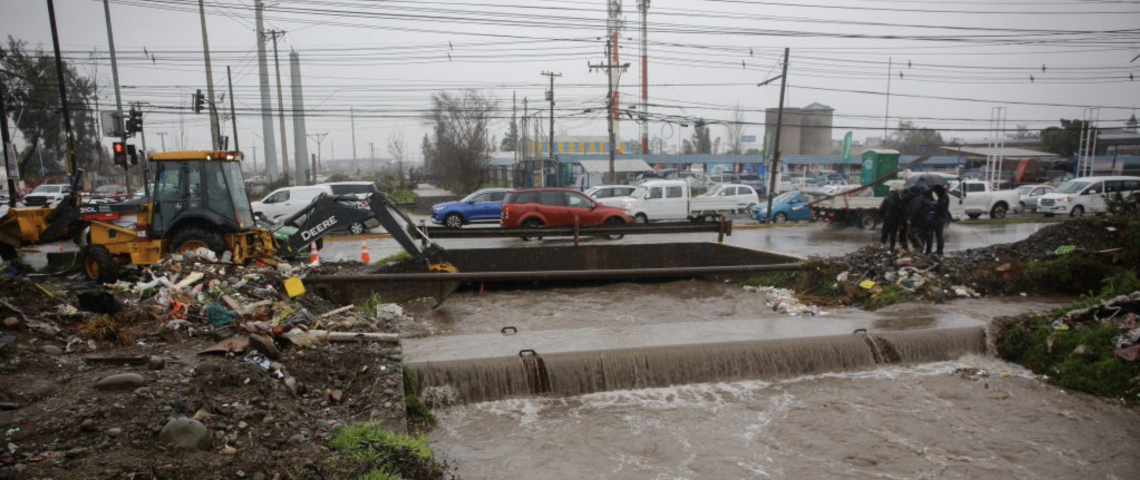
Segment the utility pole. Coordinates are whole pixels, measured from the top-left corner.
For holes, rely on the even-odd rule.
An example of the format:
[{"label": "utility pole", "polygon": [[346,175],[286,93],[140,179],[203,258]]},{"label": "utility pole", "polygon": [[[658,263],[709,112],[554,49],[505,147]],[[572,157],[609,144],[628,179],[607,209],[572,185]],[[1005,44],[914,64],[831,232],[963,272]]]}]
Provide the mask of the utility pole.
[{"label": "utility pole", "polygon": [[[525,138],[528,134],[528,97],[524,97],[524,113],[522,120],[521,135]],[[524,173],[528,168],[532,168],[529,162],[529,152],[533,144],[533,140],[530,144],[523,142],[524,151],[522,153],[523,163],[527,165],[524,169]],[[519,187],[528,187],[525,177]]]},{"label": "utility pole", "polygon": [[[2,133],[2,142],[1,146],[3,151],[5,172],[7,177],[7,185],[9,200],[9,206],[13,208],[16,207],[16,202],[15,171],[10,164],[17,159],[10,158],[11,146],[11,140],[9,132],[6,105],[6,84],[5,77],[0,76],[0,133]],[[3,51],[0,49],[0,60],[3,60]]]},{"label": "utility pole", "polygon": [[767,218],[771,221],[773,198],[777,184],[776,180],[778,175],[780,158],[781,156],[780,143],[785,94],[787,82],[787,73],[789,52],[789,48],[785,48],[784,59],[781,76],[766,80],[757,86],[762,86],[777,79],[781,79],[781,86],[775,138],[773,149],[773,157],[769,172],[769,186],[767,194]]},{"label": "utility pole", "polygon": [[885,98],[886,108],[884,122],[883,138],[882,143],[883,148],[887,148],[889,121],[889,105],[891,82],[892,79],[893,57],[889,57],[888,62],[888,83],[886,93],[886,100]]},{"label": "utility pole", "polygon": [[607,97],[608,141],[609,167],[609,174],[607,182],[611,184],[616,182],[615,166],[615,147],[614,114],[615,97],[613,77],[613,69],[619,69],[624,70],[628,68],[629,63],[617,65],[611,59],[611,48],[613,48],[613,43],[612,39],[607,39],[606,52],[607,64],[589,64],[590,70],[599,69],[605,69],[607,74],[609,90]]},{"label": "utility pole", "polygon": [[357,165],[356,139],[355,132],[354,110],[350,106],[350,118],[351,128],[352,142],[353,160],[353,164]]},{"label": "utility pole", "polygon": [[275,70],[276,70],[277,86],[277,92],[279,108],[279,119],[281,134],[283,177],[285,185],[290,185],[285,123],[285,115],[283,105],[283,98],[278,51],[277,38],[286,32],[278,30],[271,30],[265,33],[271,36],[273,41]]},{"label": "utility pole", "polygon": [[[54,4],[53,0],[47,0],[57,74],[57,80],[61,103],[66,145],[66,161],[69,174],[75,175],[77,168],[75,157],[74,139],[66,93],[66,86],[59,41],[54,9]],[[41,156],[41,170],[43,164]]]},{"label": "utility pole", "polygon": [[648,120],[648,93],[647,44],[647,16],[650,5],[650,0],[638,0],[638,7],[641,13],[641,104],[641,123],[640,127],[642,148],[641,147],[642,154],[646,155],[650,154],[649,145]]},{"label": "utility pole", "polygon": [[518,133],[517,116],[517,92],[512,91],[512,125],[515,130],[515,134],[514,161],[517,167],[519,156],[520,137]]},{"label": "utility pole", "polygon": [[234,100],[231,71],[230,66],[227,65],[227,77],[230,101],[231,115],[232,126],[233,130],[234,144],[233,151],[240,151],[238,139],[238,130],[236,112]]},{"label": "utility pole", "polygon": [[[548,145],[549,143],[549,155],[550,165],[554,166],[554,154],[555,146],[554,137],[554,108],[555,104],[554,95],[554,78],[563,76],[560,74],[556,74],[552,72],[547,72],[543,71],[541,75],[549,77],[550,81],[550,89],[547,93],[550,109],[549,132]],[[546,164],[544,163],[541,168],[542,174],[542,186],[546,187]]]},{"label": "utility pole", "polygon": [[[116,128],[118,128],[121,135],[121,142],[126,146],[127,138],[127,133],[123,121],[124,118],[123,113],[117,64],[116,50],[114,44],[114,40],[110,13],[109,8],[109,0],[103,0],[104,5],[105,17],[107,31],[115,94],[116,104],[116,110],[118,117]],[[130,192],[130,186],[129,161],[124,161],[122,166],[124,171],[125,181],[124,185],[127,192]]]},{"label": "utility pole", "polygon": [[167,132],[157,132],[157,135],[159,135],[161,140],[162,149],[165,153],[166,150],[165,143],[165,136],[169,133]]},{"label": "utility pole", "polygon": [[370,164],[371,162],[373,172],[377,171],[376,170],[375,159],[374,148],[374,144],[373,142],[369,142],[369,150]]},{"label": "utility pole", "polygon": [[318,145],[318,152],[316,153],[315,160],[313,164],[313,175],[314,183],[316,183],[315,180],[317,172],[316,166],[318,165],[321,159],[321,145],[323,141],[328,134],[328,132],[307,135],[309,138],[314,140]]},{"label": "utility pole", "polygon": [[265,155],[264,163],[267,177],[271,183],[278,179],[274,133],[271,95],[266,47],[266,36],[263,16],[264,4],[263,0],[255,0],[255,19],[257,35],[258,71],[261,110],[263,151]]},{"label": "utility pole", "polygon": [[210,115],[212,140],[211,141],[212,148],[215,150],[221,149],[219,142],[221,135],[215,102],[214,84],[213,82],[209,47],[204,6],[204,0],[199,0],[199,5],[205,64],[207,83],[207,89],[209,101],[208,106]]}]

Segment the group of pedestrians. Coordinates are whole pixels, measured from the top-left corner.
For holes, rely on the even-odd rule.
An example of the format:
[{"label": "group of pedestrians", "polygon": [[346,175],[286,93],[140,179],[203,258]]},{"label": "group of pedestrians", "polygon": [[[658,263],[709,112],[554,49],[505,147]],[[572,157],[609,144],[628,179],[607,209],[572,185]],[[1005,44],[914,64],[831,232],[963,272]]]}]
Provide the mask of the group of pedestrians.
[{"label": "group of pedestrians", "polygon": [[932,187],[921,181],[909,187],[897,190],[892,189],[884,199],[879,208],[883,220],[882,227],[881,244],[894,251],[897,243],[905,251],[912,247],[914,251],[919,253],[943,255],[944,247],[944,229],[951,219],[949,208],[950,201],[945,185],[937,184]]}]

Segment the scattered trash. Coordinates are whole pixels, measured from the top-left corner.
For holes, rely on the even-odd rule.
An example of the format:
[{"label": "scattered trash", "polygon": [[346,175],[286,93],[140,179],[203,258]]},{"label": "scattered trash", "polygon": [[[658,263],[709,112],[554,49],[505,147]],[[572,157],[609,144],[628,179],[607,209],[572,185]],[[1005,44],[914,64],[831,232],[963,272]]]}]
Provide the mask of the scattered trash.
[{"label": "scattered trash", "polygon": [[208,322],[214,327],[221,327],[234,323],[238,317],[237,313],[219,305],[211,303],[206,309],[206,314]]},{"label": "scattered trash", "polygon": [[305,293],[305,289],[303,283],[299,277],[293,276],[284,281],[284,286],[287,294],[291,299]]},{"label": "scattered trash", "polygon": [[1054,254],[1060,256],[1069,254],[1075,251],[1076,247],[1073,245],[1064,245],[1057,248],[1054,252]]}]

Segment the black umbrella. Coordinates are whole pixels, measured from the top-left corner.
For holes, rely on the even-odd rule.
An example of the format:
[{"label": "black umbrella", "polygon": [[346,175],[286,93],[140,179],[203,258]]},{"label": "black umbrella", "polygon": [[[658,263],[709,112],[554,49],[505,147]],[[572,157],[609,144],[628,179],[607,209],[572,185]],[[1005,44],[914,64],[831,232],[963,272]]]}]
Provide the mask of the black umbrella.
[{"label": "black umbrella", "polygon": [[924,183],[928,188],[938,185],[945,187],[949,187],[946,177],[936,174],[920,174],[909,177],[905,182],[905,187],[908,188],[912,186]]}]

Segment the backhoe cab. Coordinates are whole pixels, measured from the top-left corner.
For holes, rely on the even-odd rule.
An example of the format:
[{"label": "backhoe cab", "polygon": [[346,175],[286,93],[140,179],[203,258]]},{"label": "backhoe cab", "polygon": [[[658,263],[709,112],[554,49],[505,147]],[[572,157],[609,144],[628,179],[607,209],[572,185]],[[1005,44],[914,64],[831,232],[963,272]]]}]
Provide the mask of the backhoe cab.
[{"label": "backhoe cab", "polygon": [[[275,248],[270,232],[255,228],[252,211],[245,190],[240,164],[242,153],[225,151],[187,151],[153,154],[150,159],[155,169],[154,190],[149,197],[112,205],[80,205],[77,191],[54,208],[16,208],[0,221],[0,239],[8,253],[14,253],[14,248],[23,245],[44,243],[80,236],[82,265],[87,277],[101,281],[112,281],[121,266],[131,264],[143,266],[155,263],[166,253],[181,253],[206,248],[219,257],[230,250],[232,262],[241,263],[254,259],[273,262]],[[83,173],[80,169],[71,181],[77,185]]]}]

